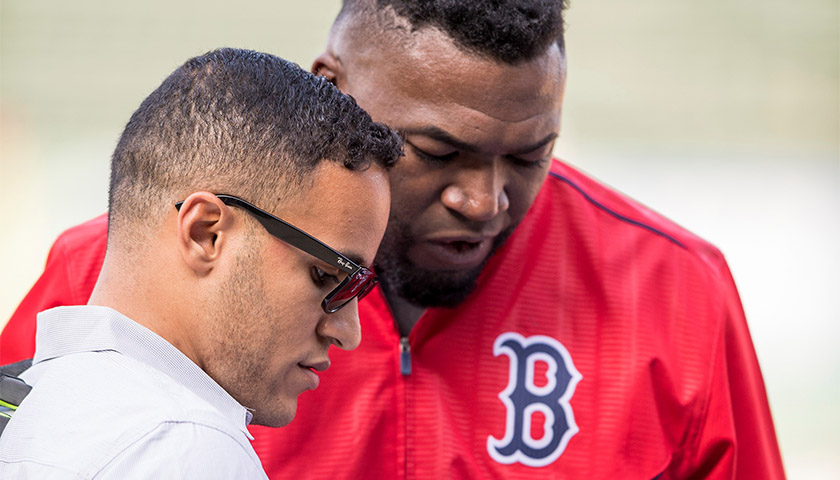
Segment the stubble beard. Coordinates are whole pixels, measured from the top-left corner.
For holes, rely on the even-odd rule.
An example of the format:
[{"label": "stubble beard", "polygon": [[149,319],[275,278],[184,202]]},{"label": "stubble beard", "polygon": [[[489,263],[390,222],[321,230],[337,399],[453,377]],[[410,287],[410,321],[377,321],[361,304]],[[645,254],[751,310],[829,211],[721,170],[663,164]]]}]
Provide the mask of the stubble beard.
[{"label": "stubble beard", "polygon": [[252,424],[278,427],[287,425],[295,415],[295,408],[282,405],[277,398],[272,398],[264,387],[277,379],[264,378],[264,362],[271,349],[253,347],[265,335],[254,326],[262,319],[270,318],[271,312],[253,307],[263,304],[267,294],[264,279],[257,274],[259,257],[256,245],[238,254],[235,271],[226,281],[214,297],[212,310],[218,314],[208,326],[215,340],[210,366],[207,372],[221,387],[252,413]]},{"label": "stubble beard", "polygon": [[439,271],[424,269],[414,264],[408,257],[408,252],[414,241],[405,223],[394,221],[392,216],[376,257],[374,266],[384,292],[389,295],[395,295],[412,304],[423,308],[434,307],[454,308],[464,302],[475,289],[481,272],[490,258],[504,243],[513,232],[516,226],[512,225],[495,237],[490,252],[480,265],[471,269],[455,271]]}]

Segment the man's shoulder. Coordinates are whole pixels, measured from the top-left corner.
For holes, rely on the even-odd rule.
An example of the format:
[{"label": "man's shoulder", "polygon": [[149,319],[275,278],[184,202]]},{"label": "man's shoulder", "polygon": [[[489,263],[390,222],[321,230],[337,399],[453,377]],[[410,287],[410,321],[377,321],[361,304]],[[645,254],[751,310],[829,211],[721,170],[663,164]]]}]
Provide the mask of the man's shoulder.
[{"label": "man's shoulder", "polygon": [[[56,415],[67,407],[80,412],[75,418],[86,419],[89,412],[95,411],[97,415],[89,417],[96,423],[106,422],[105,417],[127,424],[152,424],[171,421],[189,421],[210,423],[223,422],[223,417],[216,409],[165,373],[139,360],[115,351],[108,350],[77,353],[56,358],[38,363],[20,376],[33,386],[32,397],[39,400],[37,407]],[[26,412],[22,405],[21,411]]]},{"label": "man's shoulder", "polygon": [[681,250],[686,254],[694,257],[702,263],[717,269],[725,265],[723,255],[717,247],[650,208],[571,166],[555,159],[552,164],[544,190],[538,200],[543,203],[555,204],[562,201],[565,208],[581,211],[587,211],[588,215],[578,215],[568,212],[563,216],[566,222],[570,218],[578,219],[578,226],[595,229],[608,233],[613,241],[620,239],[635,238],[641,241],[653,241],[658,242],[667,249]]},{"label": "man's shoulder", "polygon": [[[175,449],[184,442],[208,447],[204,451],[220,447],[237,448],[239,434],[227,425],[222,415],[210,405],[198,398],[165,374],[117,352],[105,351],[69,355],[37,364],[21,376],[33,385],[33,390],[19,408],[3,435],[0,450],[0,462],[14,462],[23,458],[38,459],[40,463],[77,472],[95,472],[129,452],[136,454],[150,448],[159,450],[163,444]],[[32,435],[31,432],[50,432],[44,435]]]},{"label": "man's shoulder", "polygon": [[108,220],[107,214],[103,214],[93,219],[73,227],[62,233],[54,243],[50,250],[43,273],[16,310],[4,329],[0,338],[0,357],[3,363],[17,361],[32,357],[35,346],[35,325],[37,313],[57,306],[72,305],[83,305],[87,302],[96,283],[106,252]]}]

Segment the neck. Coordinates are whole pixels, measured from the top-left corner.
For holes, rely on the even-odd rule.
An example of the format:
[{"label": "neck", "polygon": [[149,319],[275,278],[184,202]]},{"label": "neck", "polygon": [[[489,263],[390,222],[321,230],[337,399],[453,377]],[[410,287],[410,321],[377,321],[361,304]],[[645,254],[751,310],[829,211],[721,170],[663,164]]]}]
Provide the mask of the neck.
[{"label": "neck", "polygon": [[106,306],[115,310],[159,335],[180,350],[198,364],[198,359],[185,339],[190,337],[186,334],[189,326],[182,324],[180,320],[188,316],[174,309],[173,305],[177,306],[183,303],[183,299],[171,298],[179,289],[167,283],[171,288],[161,288],[159,278],[154,275],[147,275],[144,270],[133,268],[136,264],[149,266],[148,270],[154,272],[164,271],[164,265],[150,265],[154,260],[148,257],[126,260],[120,255],[108,251],[95,287],[88,301],[88,305]]},{"label": "neck", "polygon": [[404,337],[408,336],[414,326],[425,311],[426,307],[420,307],[409,302],[395,294],[384,290],[386,299],[393,313],[400,335]]}]

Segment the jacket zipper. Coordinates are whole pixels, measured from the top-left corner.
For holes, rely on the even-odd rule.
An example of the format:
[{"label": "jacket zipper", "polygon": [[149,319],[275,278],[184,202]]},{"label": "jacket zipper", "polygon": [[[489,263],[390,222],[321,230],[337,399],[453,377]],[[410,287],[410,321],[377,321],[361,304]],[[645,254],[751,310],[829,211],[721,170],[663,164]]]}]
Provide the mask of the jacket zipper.
[{"label": "jacket zipper", "polygon": [[411,374],[411,357],[409,339],[406,335],[400,338],[400,370],[402,375],[406,376]]},{"label": "jacket zipper", "polygon": [[412,370],[411,360],[410,345],[408,336],[401,336],[399,349],[400,353],[400,372],[404,380],[402,383],[403,389],[404,425],[403,463],[404,479],[408,480],[413,477],[409,471],[409,448],[411,432],[411,403],[409,399],[409,387],[407,382]]}]

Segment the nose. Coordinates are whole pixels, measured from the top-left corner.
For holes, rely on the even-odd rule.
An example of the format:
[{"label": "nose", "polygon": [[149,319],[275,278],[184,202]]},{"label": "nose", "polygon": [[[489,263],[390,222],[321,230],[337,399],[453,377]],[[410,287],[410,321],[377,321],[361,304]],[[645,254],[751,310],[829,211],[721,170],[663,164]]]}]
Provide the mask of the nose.
[{"label": "nose", "polygon": [[358,311],[358,300],[354,299],[349,303],[339,310],[330,314],[325,314],[319,323],[317,328],[317,332],[321,337],[325,338],[332,344],[344,350],[353,350],[359,346],[361,339],[361,332]]},{"label": "nose", "polygon": [[462,170],[455,181],[445,187],[441,195],[441,200],[446,207],[461,214],[468,219],[476,221],[489,221],[509,208],[509,199],[505,190],[505,180],[496,160],[476,168]]}]

